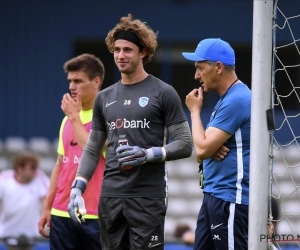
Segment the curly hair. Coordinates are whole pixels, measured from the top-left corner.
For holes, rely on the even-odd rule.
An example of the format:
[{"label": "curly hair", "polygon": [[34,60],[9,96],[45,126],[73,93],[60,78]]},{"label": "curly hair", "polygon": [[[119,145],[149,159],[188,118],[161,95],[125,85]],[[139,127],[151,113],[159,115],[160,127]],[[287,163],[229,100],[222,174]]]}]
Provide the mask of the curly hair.
[{"label": "curly hair", "polygon": [[158,32],[155,33],[150,27],[146,25],[146,22],[142,22],[141,20],[137,19],[132,19],[132,15],[130,14],[129,13],[127,17],[123,17],[120,19],[120,23],[115,26],[108,34],[105,40],[108,49],[112,54],[114,50],[114,45],[115,37],[118,33],[119,32],[123,30],[125,31],[129,31],[135,33],[138,37],[142,46],[146,53],[146,55],[143,59],[143,63],[144,65],[151,61],[152,56],[153,57],[155,50],[158,45],[157,40],[157,36]]}]

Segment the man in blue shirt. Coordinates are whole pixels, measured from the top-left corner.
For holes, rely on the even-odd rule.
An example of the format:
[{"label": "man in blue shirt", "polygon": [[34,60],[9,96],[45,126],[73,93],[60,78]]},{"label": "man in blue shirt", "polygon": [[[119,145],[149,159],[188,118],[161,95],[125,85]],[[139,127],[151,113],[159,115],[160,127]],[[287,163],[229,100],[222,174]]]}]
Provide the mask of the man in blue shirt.
[{"label": "man in blue shirt", "polygon": [[[247,249],[248,229],[249,180],[250,133],[251,93],[249,88],[237,78],[235,71],[235,56],[234,51],[228,43],[219,39],[204,39],[198,45],[194,53],[182,53],[185,58],[195,62],[196,71],[195,78],[202,86],[198,89],[192,90],[186,97],[186,104],[191,113],[192,131],[197,160],[203,166],[204,180],[204,200],[198,218],[194,246],[194,250],[215,249]],[[205,130],[201,120],[201,112],[203,101],[203,92],[215,92],[219,94],[220,98],[213,111],[209,122]]]}]

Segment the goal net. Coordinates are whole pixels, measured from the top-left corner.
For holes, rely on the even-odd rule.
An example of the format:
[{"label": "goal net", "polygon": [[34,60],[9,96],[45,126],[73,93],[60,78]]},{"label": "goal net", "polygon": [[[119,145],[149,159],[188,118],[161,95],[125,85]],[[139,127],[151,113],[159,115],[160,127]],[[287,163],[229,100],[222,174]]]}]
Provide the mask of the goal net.
[{"label": "goal net", "polygon": [[[294,8],[284,8],[283,1],[279,0],[274,3],[273,47],[272,84],[272,107],[274,111],[275,123],[275,128],[271,133],[271,150],[270,155],[272,162],[270,169],[270,194],[268,218],[268,240],[272,248],[283,249],[300,249],[300,9]],[[289,4],[293,5],[292,0]]]},{"label": "goal net", "polygon": [[300,249],[300,27],[300,1],[294,1],[274,0],[262,1],[253,0],[252,72],[252,96],[251,111],[250,168],[248,250],[285,249]]}]

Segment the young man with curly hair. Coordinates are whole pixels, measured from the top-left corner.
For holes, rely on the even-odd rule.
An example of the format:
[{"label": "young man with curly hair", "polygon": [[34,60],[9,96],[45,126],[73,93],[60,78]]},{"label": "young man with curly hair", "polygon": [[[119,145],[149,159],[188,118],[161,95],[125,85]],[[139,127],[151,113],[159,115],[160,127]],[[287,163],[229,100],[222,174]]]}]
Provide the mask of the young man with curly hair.
[{"label": "young man with curly hair", "polygon": [[[52,172],[50,185],[43,212],[38,225],[40,234],[45,237],[49,237],[50,247],[51,250],[83,250],[81,249],[97,250],[101,249],[99,236],[100,232],[98,220],[98,203],[105,164],[104,155],[99,154],[100,159],[95,168],[95,174],[87,186],[85,194],[83,196],[86,203],[86,215],[80,221],[86,220],[82,227],[77,227],[78,221],[75,223],[71,220],[67,211],[70,192],[70,187],[75,177],[81,155],[87,141],[92,123],[93,108],[95,100],[103,81],[105,72],[104,66],[99,58],[89,54],[82,54],[68,61],[64,65],[64,69],[68,76],[70,94],[64,94],[61,105],[61,108],[65,115],[60,128],[58,148],[58,156],[57,161]],[[45,224],[48,230],[44,230]],[[50,235],[48,235],[48,231],[50,229]]]},{"label": "young man with curly hair", "polygon": [[[69,212],[74,221],[77,221],[78,213],[74,210],[84,211],[81,194],[85,192],[85,187],[92,176],[99,159],[100,151],[107,137],[108,139],[108,148],[106,158],[106,164],[99,206],[99,213],[102,249],[117,250],[154,248],[159,249],[164,249],[164,224],[166,212],[167,180],[165,161],[169,161],[189,157],[192,152],[192,143],[190,131],[179,96],[173,88],[159,79],[147,73],[144,69],[144,65],[150,62],[157,46],[157,34],[143,22],[130,16],[122,17],[120,21],[108,34],[105,41],[109,50],[113,53],[115,62],[121,74],[121,79],[116,83],[100,92],[95,103],[91,132],[80,162],[76,178],[72,186],[69,208]],[[118,142],[120,136],[125,136],[129,144],[120,146]],[[166,131],[171,135],[172,142],[167,144]]]}]

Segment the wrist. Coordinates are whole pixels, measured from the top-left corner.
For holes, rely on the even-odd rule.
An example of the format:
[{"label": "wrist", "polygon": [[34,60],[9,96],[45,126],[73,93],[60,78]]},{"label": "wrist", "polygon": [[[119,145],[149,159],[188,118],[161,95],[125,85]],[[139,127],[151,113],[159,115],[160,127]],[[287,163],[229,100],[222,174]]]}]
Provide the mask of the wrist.
[{"label": "wrist", "polygon": [[80,176],[76,176],[75,179],[77,180],[81,180],[84,181],[87,185],[88,181],[86,178]]},{"label": "wrist", "polygon": [[47,214],[51,212],[52,206],[51,207],[45,206],[44,207],[42,211],[43,214]]},{"label": "wrist", "polygon": [[190,111],[191,116],[195,116],[193,115],[199,116],[199,115],[201,111],[201,109],[196,109],[198,110],[194,110]]},{"label": "wrist", "polygon": [[68,119],[69,119],[71,123],[74,122],[80,121],[79,113],[75,113],[74,115],[73,113],[68,115]]},{"label": "wrist", "polygon": [[42,212],[46,212],[51,211],[54,198],[52,200],[52,197],[47,196],[45,200],[44,199],[43,208]]},{"label": "wrist", "polygon": [[146,149],[147,153],[147,162],[160,162],[165,161],[166,157],[166,152],[164,148],[162,147],[152,147],[148,149]]},{"label": "wrist", "polygon": [[87,182],[85,182],[81,177],[80,180],[77,176],[73,182],[71,188],[72,189],[76,188],[80,190],[82,193],[83,194],[86,188],[87,184]]}]

